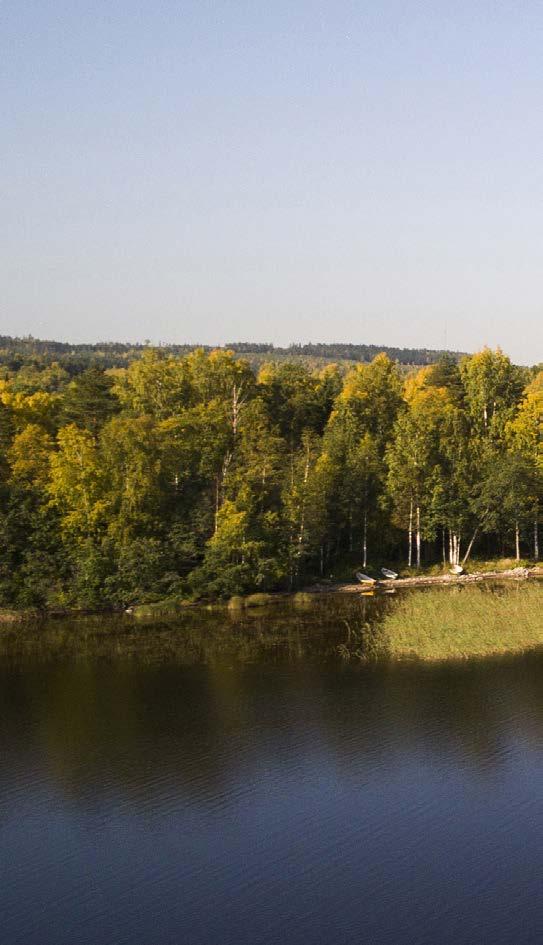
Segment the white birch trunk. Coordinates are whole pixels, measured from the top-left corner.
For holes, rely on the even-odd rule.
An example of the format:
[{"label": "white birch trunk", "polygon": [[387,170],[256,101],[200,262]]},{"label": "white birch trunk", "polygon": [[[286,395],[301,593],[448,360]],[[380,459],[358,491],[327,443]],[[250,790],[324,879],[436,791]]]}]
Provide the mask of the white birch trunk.
[{"label": "white birch trunk", "polygon": [[408,567],[411,568],[412,564],[412,550],[413,528],[413,500],[411,497],[410,504],[409,518],[408,535]]},{"label": "white birch trunk", "polygon": [[460,549],[461,545],[460,540],[460,535],[454,532],[452,532],[450,536],[450,546],[449,563],[453,566],[459,564],[460,558]]},{"label": "white birch trunk", "polygon": [[304,486],[303,495],[300,508],[300,521],[297,545],[298,545],[297,552],[296,576],[298,575],[299,567],[299,562],[301,559],[305,532],[306,493],[306,489],[309,473],[310,455],[309,448],[307,448],[303,482]]},{"label": "white birch trunk", "polygon": [[238,421],[239,411],[239,393],[238,389],[236,385],[234,385],[232,395],[232,429],[234,437],[236,436],[237,432]]},{"label": "white birch trunk", "polygon": [[466,552],[461,562],[462,566],[464,566],[469,557],[470,554],[475,541],[480,529],[480,526],[477,526],[468,545]]},{"label": "white birch trunk", "polygon": [[234,437],[236,437],[238,430],[238,425],[240,412],[245,400],[242,396],[243,390],[243,384],[238,387],[235,383],[232,390],[232,429]]},{"label": "white birch trunk", "polygon": [[218,474],[216,477],[215,490],[215,505],[214,528],[214,534],[216,534],[218,529],[218,518],[220,503],[220,482]]}]

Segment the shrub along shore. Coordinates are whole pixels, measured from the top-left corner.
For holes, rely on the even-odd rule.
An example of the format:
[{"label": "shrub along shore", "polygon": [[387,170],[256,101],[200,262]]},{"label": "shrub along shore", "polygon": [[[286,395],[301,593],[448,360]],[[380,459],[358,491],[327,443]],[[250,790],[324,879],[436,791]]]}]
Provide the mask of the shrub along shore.
[{"label": "shrub along shore", "polygon": [[314,596],[324,594],[358,594],[379,593],[380,589],[386,590],[431,587],[462,587],[487,581],[524,581],[528,579],[536,580],[543,577],[543,567],[534,565],[518,567],[489,567],[490,562],[478,562],[480,570],[461,575],[422,573],[392,580],[382,579],[372,586],[367,586],[360,583],[317,583],[295,592],[261,592],[244,595],[233,595],[227,602],[218,598],[213,602],[195,601],[185,598],[173,597],[124,608],[107,604],[100,608],[41,608],[0,609],[0,624],[10,624],[41,619],[86,616],[92,614],[127,613],[136,617],[171,616],[190,608],[226,606],[231,610],[243,610],[247,608],[266,607],[277,603],[292,601],[310,603]]}]

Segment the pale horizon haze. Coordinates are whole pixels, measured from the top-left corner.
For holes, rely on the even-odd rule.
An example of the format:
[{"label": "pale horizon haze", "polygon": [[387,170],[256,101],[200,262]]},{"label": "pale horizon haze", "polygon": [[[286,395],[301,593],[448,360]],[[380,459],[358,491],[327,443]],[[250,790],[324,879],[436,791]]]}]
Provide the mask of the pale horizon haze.
[{"label": "pale horizon haze", "polygon": [[309,2],[169,2],[6,0],[0,11],[2,104],[2,290],[0,333],[89,342],[113,340],[217,344],[228,342],[342,342],[465,350],[499,345],[519,364],[543,361],[543,126],[541,120],[543,7],[535,2]]}]

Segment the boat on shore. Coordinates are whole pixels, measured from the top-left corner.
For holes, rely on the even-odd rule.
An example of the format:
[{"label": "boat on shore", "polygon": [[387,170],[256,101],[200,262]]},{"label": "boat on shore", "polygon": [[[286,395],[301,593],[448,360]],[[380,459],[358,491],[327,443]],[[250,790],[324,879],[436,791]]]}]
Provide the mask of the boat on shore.
[{"label": "boat on shore", "polygon": [[391,580],[395,580],[399,577],[398,573],[390,569],[382,567],[381,570],[381,574],[387,579]]},{"label": "boat on shore", "polygon": [[359,583],[371,585],[375,585],[377,583],[376,579],[369,576],[358,570],[355,575]]}]

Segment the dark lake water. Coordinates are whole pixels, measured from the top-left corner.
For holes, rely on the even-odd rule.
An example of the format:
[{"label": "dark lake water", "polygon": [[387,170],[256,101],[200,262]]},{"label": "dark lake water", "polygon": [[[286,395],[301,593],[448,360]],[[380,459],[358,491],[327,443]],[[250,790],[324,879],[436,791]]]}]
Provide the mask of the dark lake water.
[{"label": "dark lake water", "polygon": [[193,613],[182,621],[159,624],[90,620],[0,632],[0,870],[0,940],[8,945],[244,945],[409,945],[524,945],[543,942],[543,654],[449,666],[365,665],[340,659],[338,647],[348,642],[354,620],[371,615],[372,602],[330,601],[236,618],[225,613]]}]

